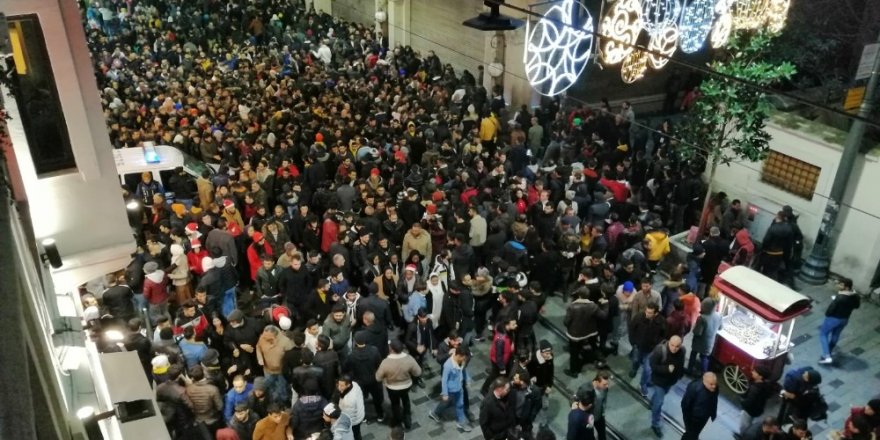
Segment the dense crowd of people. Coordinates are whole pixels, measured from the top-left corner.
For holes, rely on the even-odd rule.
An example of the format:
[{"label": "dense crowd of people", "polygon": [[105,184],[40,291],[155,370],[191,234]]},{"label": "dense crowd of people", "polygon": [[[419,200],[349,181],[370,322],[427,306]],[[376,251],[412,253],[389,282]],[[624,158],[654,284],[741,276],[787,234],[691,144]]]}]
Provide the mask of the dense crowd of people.
[{"label": "dense crowd of people", "polygon": [[[624,337],[631,341],[632,378],[641,370],[640,391],[651,396],[652,424],[658,436],[664,395],[688,370],[702,376],[687,389],[686,435],[696,439],[705,422],[716,417],[717,384],[708,362],[720,323],[713,299],[705,294],[722,261],[749,265],[757,257],[762,271],[784,281],[791,272],[797,244],[796,218],[790,210],[781,212],[759,256],[749,236],[743,204],[716,194],[704,210],[703,162],[679,158],[673,126],[668,120],[646,137],[628,102],[617,112],[607,102],[595,109],[547,98],[538,109],[509,109],[497,87],[487,92],[469,71],[457,72],[431,52],[420,54],[409,47],[390,48],[384,36],[368,27],[304,9],[300,2],[275,0],[241,1],[101,0],[84,5],[84,18],[113,147],[138,147],[145,142],[174,146],[213,167],[194,179],[181,167],[161,183],[149,172],[122,188],[127,199],[143,203],[143,216],[134,221],[140,247],[128,269],[107,277],[105,291],[82,294],[87,319],[97,330],[124,326],[124,341],[104,344],[103,349],[137,351],[155,391],[166,424],[174,439],[359,439],[363,423],[388,423],[392,439],[413,427],[409,389],[424,385],[423,372],[438,368],[442,399],[428,416],[439,422],[452,410],[458,430],[468,432],[476,422],[486,439],[554,438],[552,432],[534,425],[554,378],[553,345],[535,337],[534,329],[547,297],[562,296],[571,362],[564,372],[577,378],[586,362],[596,362],[600,373],[576,393],[569,418],[568,439],[605,439],[604,410],[610,374],[601,368]],[[685,263],[664,268],[670,275],[661,292],[654,290],[654,277],[670,252],[670,235],[700,224],[706,226]],[[478,417],[470,412],[468,364],[474,348],[487,339],[490,368]],[[773,438],[779,426],[761,418],[768,394],[749,391],[742,431],[745,440]],[[847,423],[846,439],[878,426],[874,400]],[[695,334],[688,358],[681,338]],[[788,439],[803,439],[800,419]]]}]

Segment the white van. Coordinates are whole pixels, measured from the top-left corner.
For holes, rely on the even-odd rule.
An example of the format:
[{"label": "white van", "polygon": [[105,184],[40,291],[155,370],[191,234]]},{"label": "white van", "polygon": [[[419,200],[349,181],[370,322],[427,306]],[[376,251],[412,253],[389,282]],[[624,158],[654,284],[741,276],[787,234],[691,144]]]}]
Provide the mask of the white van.
[{"label": "white van", "polygon": [[175,167],[182,166],[186,172],[194,178],[201,176],[202,172],[206,170],[213,176],[214,169],[202,161],[193,157],[174,147],[165,145],[154,145],[150,142],[145,142],[141,148],[125,148],[113,150],[115,163],[121,184],[126,184],[133,192],[141,180],[142,173],[151,172],[153,180],[160,183],[167,193],[168,179],[173,175]]}]

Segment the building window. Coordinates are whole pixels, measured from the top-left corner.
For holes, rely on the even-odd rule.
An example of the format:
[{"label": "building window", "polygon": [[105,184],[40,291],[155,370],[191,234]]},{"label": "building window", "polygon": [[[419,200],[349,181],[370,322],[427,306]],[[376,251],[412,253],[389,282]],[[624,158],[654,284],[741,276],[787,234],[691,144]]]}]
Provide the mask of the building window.
[{"label": "building window", "polygon": [[812,200],[820,173],[821,168],[787,155],[771,150],[763,166],[761,180],[766,183],[809,200]]},{"label": "building window", "polygon": [[19,113],[37,175],[41,177],[77,168],[49,57],[42,29],[37,15],[8,16],[9,38],[13,54],[14,68],[11,74],[11,91],[18,106]]}]

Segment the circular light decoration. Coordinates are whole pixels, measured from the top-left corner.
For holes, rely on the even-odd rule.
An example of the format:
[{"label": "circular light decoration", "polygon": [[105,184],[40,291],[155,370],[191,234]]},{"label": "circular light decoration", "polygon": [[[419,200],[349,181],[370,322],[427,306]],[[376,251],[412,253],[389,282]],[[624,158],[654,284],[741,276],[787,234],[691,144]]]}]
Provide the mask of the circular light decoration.
[{"label": "circular light decoration", "polygon": [[762,26],[767,21],[767,13],[769,9],[771,0],[737,0],[734,5],[733,10],[733,19],[734,29],[756,29]]},{"label": "circular light decoration", "polygon": [[642,50],[633,50],[623,61],[621,67],[621,77],[624,83],[631,84],[643,78],[648,66],[648,55]]},{"label": "circular light decoration", "polygon": [[643,22],[643,27],[651,36],[664,30],[677,22],[682,8],[681,3],[682,0],[643,0],[642,16]]},{"label": "circular light decoration", "polygon": [[603,19],[600,28],[601,34],[610,38],[603,41],[601,49],[604,63],[611,65],[622,62],[625,58],[633,52],[633,47],[642,28],[641,4],[639,0],[617,0]]},{"label": "circular light decoration", "polygon": [[725,13],[718,17],[714,24],[710,37],[710,43],[713,48],[720,48],[727,44],[728,41],[733,29],[733,16],[729,13]]},{"label": "circular light decoration", "polygon": [[767,23],[768,29],[770,32],[777,33],[781,31],[785,26],[789,9],[791,4],[791,0],[771,0],[768,12]]},{"label": "circular light decoration", "polygon": [[649,50],[664,55],[662,56],[651,53],[648,54],[648,60],[651,67],[658,70],[663,68],[669,62],[669,58],[673,55],[676,50],[679,36],[679,31],[677,26],[673,24],[653,34],[648,45]]},{"label": "circular light decoration", "polygon": [[685,53],[694,53],[702,48],[713,27],[713,22],[715,15],[715,8],[716,4],[715,0],[693,0],[691,4],[684,8],[680,22],[679,31],[679,39],[681,50]]},{"label": "circular light decoration", "polygon": [[[593,19],[588,10],[577,0],[564,0],[562,4],[554,5],[538,22],[533,29],[527,24],[526,34],[527,42],[524,52],[524,61],[527,78],[534,89],[548,96],[560,94],[573,85],[584,70],[592,52],[594,39],[593,34],[594,28]],[[580,29],[575,29],[573,19],[576,14],[575,6],[580,7],[583,24]]]}]

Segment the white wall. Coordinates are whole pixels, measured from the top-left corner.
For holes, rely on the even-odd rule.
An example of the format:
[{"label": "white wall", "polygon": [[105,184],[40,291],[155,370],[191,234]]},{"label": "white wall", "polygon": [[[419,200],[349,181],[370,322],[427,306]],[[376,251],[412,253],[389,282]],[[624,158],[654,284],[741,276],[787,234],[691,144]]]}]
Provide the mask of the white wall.
[{"label": "white wall", "polygon": [[76,170],[38,179],[16,109],[9,109],[13,119],[9,124],[13,146],[29,201],[30,213],[37,242],[49,237],[54,238],[65,264],[63,268],[52,273],[57,287],[65,289],[125,264],[134,245],[120,191],[111,149],[78,7],[75,2],[60,0],[9,0],[3,3],[6,16],[25,14],[38,14],[45,39],[77,166]]},{"label": "white wall", "polygon": [[[805,237],[805,258],[815,241],[843,148],[839,143],[840,133],[828,131],[824,134],[813,129],[793,128],[770,121],[767,132],[772,136],[771,146],[773,150],[793,157],[819,167],[821,172],[811,201],[760,181],[761,163],[743,162],[719,167],[715,179],[715,187],[726,192],[730,199],[739,198],[745,203],[753,203],[770,212],[774,212],[789,204],[800,217],[798,223]],[[845,205],[838,220],[835,235],[837,243],[831,264],[832,272],[851,277],[859,288],[864,289],[868,287],[880,256],[880,221],[873,216],[880,217],[880,200],[877,196],[877,190],[880,186],[880,165],[877,154],[859,157],[849,185],[849,190],[844,200]]]}]

